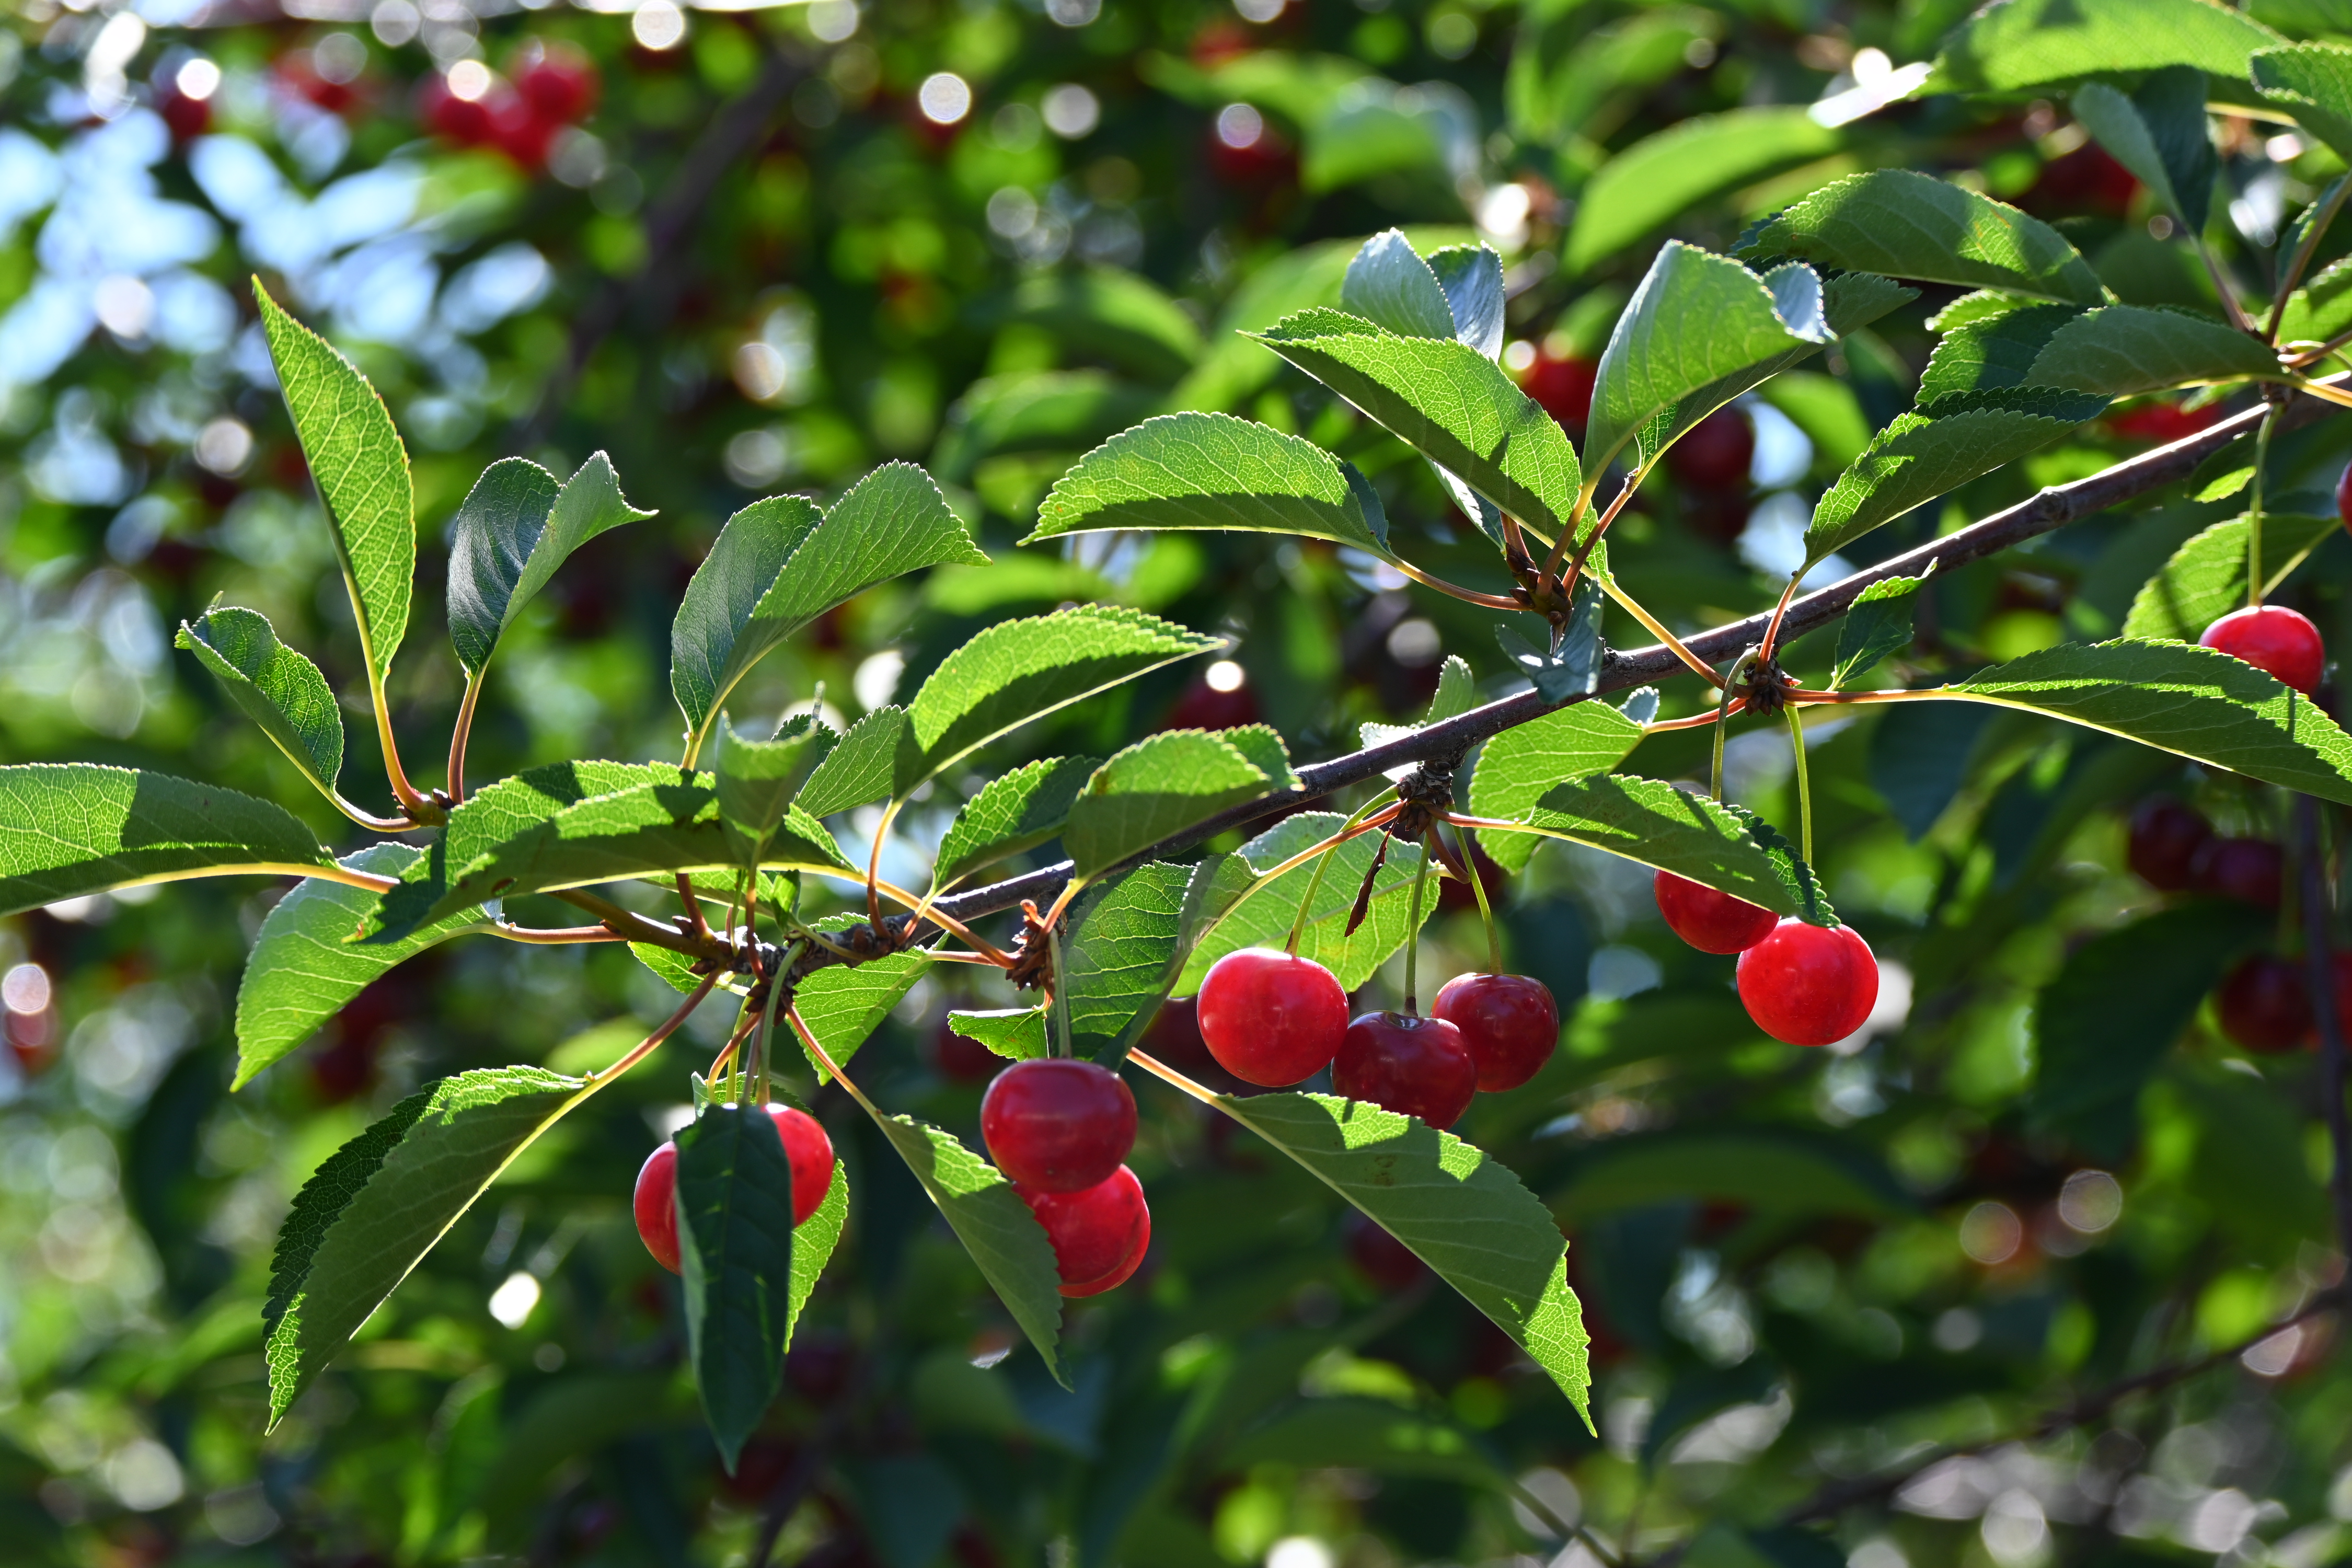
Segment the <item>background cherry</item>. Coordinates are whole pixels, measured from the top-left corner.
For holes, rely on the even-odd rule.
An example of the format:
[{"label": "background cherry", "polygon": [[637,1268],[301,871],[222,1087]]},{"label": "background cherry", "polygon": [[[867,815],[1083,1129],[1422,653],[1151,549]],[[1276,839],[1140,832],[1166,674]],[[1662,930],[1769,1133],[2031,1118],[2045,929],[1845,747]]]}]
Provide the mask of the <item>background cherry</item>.
[{"label": "background cherry", "polygon": [[2152,887],[2164,891],[2179,891],[2190,887],[2197,856],[2214,837],[2211,824],[2197,810],[2170,796],[2155,796],[2144,802],[2134,813],[2129,826],[2127,858],[2131,869]]},{"label": "background cherry", "polygon": [[2233,899],[2273,910],[2281,905],[2284,873],[2284,851],[2277,844],[2248,837],[2217,837],[2208,841],[2191,858],[2190,887],[2199,892]]},{"label": "background cherry", "polygon": [[2347,522],[2347,526],[2352,526],[2352,467],[2347,467],[2346,472],[2339,479],[2336,493],[2339,519]]},{"label": "background cherry", "polygon": [[1140,1263],[1150,1242],[1150,1214],[1141,1184],[1129,1168],[1121,1164],[1104,1181],[1076,1192],[1044,1192],[1015,1184],[1015,1190],[1040,1220],[1055,1249],[1062,1296],[1072,1299],[1100,1294],[1125,1281]]},{"label": "background cherry", "polygon": [[1738,989],[1746,1010],[1760,1028],[1775,1038],[1800,1046],[1825,1046],[1851,1036],[1866,1022],[1879,991],[1877,964],[1867,944],[1850,925],[1826,930],[1792,917],[1780,920],[1769,937],[1741,953],[1737,971]]},{"label": "background cherry", "polygon": [[1373,1103],[1441,1129],[1450,1127],[1467,1108],[1478,1089],[1478,1069],[1458,1027],[1443,1019],[1379,1010],[1349,1022],[1332,1068],[1334,1090],[1346,1098]]},{"label": "background cherry", "polygon": [[1454,1025],[1476,1068],[1478,1090],[1495,1093],[1515,1089],[1528,1082],[1549,1058],[1558,1043],[1559,1029],[1557,1005],[1548,987],[1529,976],[1472,972],[1454,978],[1441,989],[1431,1008],[1432,1016]]},{"label": "background cherry", "polygon": [[1312,961],[1262,947],[1228,952],[1207,971],[1198,996],[1197,1019],[1204,1041],[1215,1060],[1237,1077],[1262,1087],[1286,1087],[1304,1080],[1331,1062],[1349,1026],[1346,994],[1330,971]]},{"label": "background cherry", "polygon": [[1383,1290],[1399,1291],[1418,1282],[1429,1270],[1421,1258],[1393,1235],[1359,1211],[1350,1208],[1342,1226],[1349,1259],[1368,1282]]},{"label": "background cherry", "polygon": [[2199,639],[2202,645],[2230,655],[2267,672],[2307,696],[2315,693],[2325,673],[2326,651],[2321,635],[2310,620],[2292,609],[2268,605],[2239,609],[2211,623]]},{"label": "background cherry", "polygon": [[1743,952],[1770,936],[1779,921],[1771,910],[1661,869],[1654,875],[1654,896],[1663,917],[1678,937],[1699,951],[1721,955]]},{"label": "background cherry", "polygon": [[1755,447],[1754,430],[1744,412],[1727,405],[1706,416],[1666,450],[1667,464],[1674,476],[1684,484],[1701,489],[1717,491],[1744,487],[1748,482]]},{"label": "background cherry", "polygon": [[2276,954],[2260,953],[2247,957],[2228,972],[2216,995],[2216,1010],[2223,1032],[2241,1047],[2256,1052],[2283,1052],[2301,1048],[2313,1030],[2315,1017],[2301,963]]},{"label": "background cherry", "polygon": [[983,1097],[981,1112],[982,1135],[995,1163],[1014,1183],[1043,1191],[1070,1193],[1098,1184],[1118,1169],[1135,1142],[1138,1112],[1130,1090],[1117,1074],[1093,1062],[1066,1058],[1019,1061],[996,1076]]}]

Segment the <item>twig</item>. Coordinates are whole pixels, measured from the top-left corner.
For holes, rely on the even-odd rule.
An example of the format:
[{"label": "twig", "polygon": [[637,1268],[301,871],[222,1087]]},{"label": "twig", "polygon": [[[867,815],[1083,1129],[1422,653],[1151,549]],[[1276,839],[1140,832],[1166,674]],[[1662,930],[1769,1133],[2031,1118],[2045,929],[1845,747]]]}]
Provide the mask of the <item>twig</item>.
[{"label": "twig", "polygon": [[729,945],[713,935],[701,940],[671,925],[666,925],[580,889],[551,890],[551,895],[598,916],[604,923],[628,941],[649,943],[698,958],[731,963],[735,956]]},{"label": "twig", "polygon": [[623,942],[629,939],[604,925],[562,928],[532,928],[518,926],[502,921],[492,923],[492,933],[504,940],[530,944],[550,945]]}]

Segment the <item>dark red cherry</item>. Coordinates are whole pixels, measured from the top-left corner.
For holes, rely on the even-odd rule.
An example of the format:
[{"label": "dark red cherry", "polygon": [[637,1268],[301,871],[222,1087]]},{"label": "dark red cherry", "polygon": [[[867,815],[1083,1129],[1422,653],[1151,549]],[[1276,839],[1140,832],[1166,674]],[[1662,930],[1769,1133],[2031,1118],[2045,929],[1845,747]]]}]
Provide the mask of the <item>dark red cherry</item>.
[{"label": "dark red cherry", "polygon": [[2199,811],[2170,796],[2155,796],[2143,803],[2134,813],[2129,828],[2127,859],[2131,869],[2150,886],[2163,891],[2179,891],[2190,887],[2196,857],[2214,837],[2211,825]]},{"label": "dark red cherry", "polygon": [[1102,1293],[1126,1281],[1140,1263],[1150,1242],[1150,1214],[1141,1184],[1130,1169],[1121,1164],[1105,1181],[1074,1193],[1045,1192],[1015,1184],[1015,1190],[1040,1221],[1054,1248],[1064,1298],[1080,1298]]},{"label": "dark red cherry", "polygon": [[648,1155],[636,1179],[633,1197],[633,1211],[641,1239],[655,1260],[670,1272],[679,1272],[680,1259],[675,1197],[677,1151],[674,1142],[666,1140]]},{"label": "dark red cherry", "polygon": [[1358,1211],[1350,1209],[1344,1223],[1345,1246],[1349,1258],[1360,1274],[1375,1287],[1391,1291],[1401,1290],[1417,1282],[1428,1270],[1419,1257],[1390,1232]]},{"label": "dark red cherry", "polygon": [[2226,653],[2267,672],[2284,684],[2310,696],[2316,690],[2325,674],[2326,650],[2321,635],[2311,621],[2295,611],[2279,605],[2261,605],[2237,610],[2213,622],[2199,639],[2203,646]]},{"label": "dark red cherry", "polygon": [[2336,490],[2336,501],[2339,518],[2348,527],[2352,527],[2352,468],[2347,468],[2343,477],[2339,479]]},{"label": "dark red cherry", "polygon": [[525,45],[509,64],[511,77],[518,92],[541,118],[557,123],[575,121],[584,117],[596,102],[600,84],[595,66],[583,55],[561,44],[552,47],[535,41]]},{"label": "dark red cherry", "polygon": [[1588,422],[1599,369],[1597,363],[1570,356],[1556,356],[1540,351],[1521,379],[1522,390],[1557,421],[1580,434]]},{"label": "dark red cherry", "polygon": [[1118,1075],[1093,1062],[1062,1058],[1020,1061],[996,1075],[981,1104],[982,1136],[996,1163],[1014,1183],[1043,1191],[1070,1193],[1099,1184],[1119,1168],[1135,1140],[1138,1112],[1130,1091]]},{"label": "dark red cherry", "polygon": [[2231,899],[2274,910],[2281,905],[2284,873],[2284,851],[2278,844],[2247,837],[2216,837],[2208,841],[2190,859],[2190,887],[2198,892]]},{"label": "dark red cherry", "polygon": [[1675,934],[1698,951],[1719,954],[1740,952],[1767,939],[1774,930],[1779,919],[1769,910],[1661,869],[1654,875],[1654,895],[1661,913]]},{"label": "dark red cherry", "polygon": [[1677,480],[1695,489],[1716,491],[1746,488],[1754,452],[1754,430],[1745,414],[1728,405],[1705,416],[1667,450],[1667,464]]},{"label": "dark red cherry", "polygon": [[1780,920],[1767,939],[1742,952],[1737,967],[1738,990],[1750,1018],[1769,1035],[1784,1042],[1802,1046],[1824,1046],[1853,1035],[1866,1022],[1877,995],[1879,978],[1876,962],[1866,943],[1850,925],[1825,929],[1792,917]]},{"label": "dark red cherry", "polygon": [[1381,1011],[1363,1015],[1349,1023],[1333,1067],[1333,1089],[1345,1098],[1376,1104],[1440,1129],[1450,1127],[1469,1105],[1478,1088],[1478,1068],[1456,1026],[1443,1019]]},{"label": "dark red cherry", "polygon": [[[814,1119],[796,1109],[772,1103],[763,1108],[776,1129],[790,1166],[793,1197],[793,1224],[804,1223],[826,1197],[834,1173],[834,1154],[828,1135]],[[677,1151],[675,1142],[667,1141],[654,1150],[641,1168],[633,1194],[633,1212],[642,1240],[656,1261],[674,1273],[679,1270],[680,1247],[676,1204]]]},{"label": "dark red cherry", "polygon": [[973,1083],[990,1080],[1005,1066],[1005,1060],[980,1042],[957,1033],[943,1016],[931,1035],[929,1054],[934,1067],[942,1078],[955,1083]]},{"label": "dark red cherry", "polygon": [[1440,991],[1432,1006],[1431,1016],[1454,1025],[1476,1068],[1478,1090],[1502,1092],[1524,1085],[1547,1063],[1558,1042],[1559,1031],[1557,1005],[1548,988],[1530,976],[1474,973],[1454,977]]},{"label": "dark red cherry", "polygon": [[2314,1014],[2301,963],[2273,954],[2254,954],[2242,961],[2225,976],[2216,995],[2216,1009],[2223,1032],[2236,1044],[2252,1052],[2284,1052],[2302,1047],[2314,1027]]},{"label": "dark red cherry", "polygon": [[1349,1026],[1346,996],[1335,976],[1319,963],[1271,949],[1250,948],[1228,953],[1214,963],[1204,977],[1198,997],[1197,1018],[1204,1042],[1216,1060],[1237,1078],[1262,1087],[1286,1087],[1304,1080],[1331,1062]]}]

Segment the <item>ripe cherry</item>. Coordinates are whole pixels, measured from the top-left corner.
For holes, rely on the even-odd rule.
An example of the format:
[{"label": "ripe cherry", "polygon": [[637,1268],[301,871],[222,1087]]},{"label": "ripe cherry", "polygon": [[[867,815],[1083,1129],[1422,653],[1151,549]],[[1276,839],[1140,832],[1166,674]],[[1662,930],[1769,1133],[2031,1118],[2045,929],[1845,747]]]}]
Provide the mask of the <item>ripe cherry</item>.
[{"label": "ripe cherry", "polygon": [[2352,467],[2348,467],[2337,485],[2336,493],[2339,518],[2352,527]]},{"label": "ripe cherry", "polygon": [[2131,869],[2152,887],[2164,891],[2179,891],[2190,886],[2196,857],[2214,837],[2210,823],[2192,807],[2168,796],[2155,796],[2143,803],[2134,813],[2129,828],[2127,859]]},{"label": "ripe cherry", "polygon": [[1741,954],[1737,970],[1738,989],[1746,1010],[1759,1027],[1775,1038],[1800,1046],[1824,1046],[1853,1035],[1867,1020],[1877,996],[1879,979],[1876,962],[1866,943],[1850,925],[1825,929],[1792,917],[1780,920],[1769,937]]},{"label": "ripe cherry", "polygon": [[1654,877],[1654,895],[1661,913],[1675,934],[1698,951],[1724,955],[1743,952],[1771,936],[1779,921],[1772,912],[1745,900],[1661,869]]},{"label": "ripe cherry", "polygon": [[1588,421],[1599,368],[1596,363],[1571,356],[1557,356],[1541,351],[1520,380],[1523,391],[1557,421],[1580,434]]},{"label": "ripe cherry", "polygon": [[[778,1133],[791,1168],[794,1225],[804,1223],[827,1195],[834,1173],[834,1152],[823,1126],[803,1110],[772,1103],[763,1107]],[[641,1238],[655,1259],[673,1273],[679,1271],[680,1248],[676,1202],[677,1148],[673,1141],[666,1141],[648,1156],[638,1174],[633,1196],[633,1211]]]},{"label": "ripe cherry", "polygon": [[1362,1015],[1349,1024],[1333,1068],[1333,1089],[1345,1098],[1373,1103],[1441,1129],[1450,1127],[1467,1108],[1478,1088],[1478,1068],[1457,1026],[1442,1018],[1381,1011]]},{"label": "ripe cherry", "polygon": [[596,69],[584,55],[560,44],[550,46],[535,40],[526,44],[509,62],[509,73],[517,90],[541,118],[554,124],[576,121],[584,117],[596,102],[600,84]]},{"label": "ripe cherry", "polygon": [[2273,675],[2282,682],[2310,697],[2320,684],[2326,667],[2326,648],[2319,632],[2310,620],[2294,610],[2273,605],[2241,608],[2209,625],[2200,640],[2202,645],[2228,654]]},{"label": "ripe cherry", "polygon": [[1515,1089],[1528,1082],[1549,1060],[1558,1042],[1559,1030],[1557,1005],[1548,988],[1530,976],[1474,973],[1454,977],[1440,991],[1432,1006],[1432,1016],[1454,1025],[1476,1068],[1478,1090],[1495,1093]]},{"label": "ripe cherry", "polygon": [[2301,963],[2275,954],[2254,954],[2242,961],[2225,976],[2216,996],[2217,1014],[2224,1033],[2242,1048],[2258,1052],[2284,1052],[2301,1047],[2313,1029],[2315,1018]]},{"label": "ripe cherry", "polygon": [[1724,406],[1706,416],[1667,449],[1668,468],[1683,484],[1703,490],[1743,489],[1748,482],[1755,448],[1754,430],[1746,415],[1736,408]]},{"label": "ripe cherry", "polygon": [[1078,1298],[1097,1295],[1120,1285],[1134,1273],[1148,1248],[1150,1232],[1149,1208],[1139,1182],[1129,1168],[1120,1164],[1107,1180],[1076,1192],[1045,1192],[1015,1184],[1015,1190],[1042,1224],[1054,1248],[1064,1298]]},{"label": "ripe cherry", "polygon": [[1203,1039],[1219,1063],[1240,1079],[1261,1087],[1285,1088],[1306,1079],[1332,1061],[1349,1027],[1346,994],[1331,972],[1315,962],[1270,949],[1250,948],[1228,953],[1214,963],[1204,977],[1198,997],[1197,1017]]},{"label": "ripe cherry", "polygon": [[1099,1184],[1119,1168],[1135,1140],[1138,1112],[1130,1090],[1117,1074],[1093,1062],[1066,1058],[1020,1061],[996,1076],[986,1092],[980,1110],[982,1137],[996,1163],[1014,1183],[1044,1192],[1070,1193]]},{"label": "ripe cherry", "polygon": [[2229,898],[2274,910],[2281,905],[2284,873],[2284,851],[2277,844],[2248,837],[2217,837],[2208,841],[2192,858],[2190,864],[2190,887],[2198,892]]}]

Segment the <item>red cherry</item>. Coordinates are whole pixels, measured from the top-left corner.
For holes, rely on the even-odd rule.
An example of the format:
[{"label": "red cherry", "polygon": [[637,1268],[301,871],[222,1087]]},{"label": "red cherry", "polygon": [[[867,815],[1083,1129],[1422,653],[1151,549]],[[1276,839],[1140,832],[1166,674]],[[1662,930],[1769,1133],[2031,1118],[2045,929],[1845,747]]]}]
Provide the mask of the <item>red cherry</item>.
[{"label": "red cherry", "polygon": [[962,1083],[989,1081],[1005,1064],[1004,1060],[981,1043],[955,1032],[943,1016],[933,1032],[930,1055],[936,1070],[950,1081]]},{"label": "red cherry", "polygon": [[516,89],[541,118],[557,124],[573,122],[586,116],[598,99],[600,83],[596,69],[584,55],[567,47],[533,42],[526,45],[510,63],[510,73]]},{"label": "red cherry", "polygon": [[1780,922],[1770,910],[1662,869],[1654,875],[1654,895],[1662,915],[1677,936],[1700,952],[1721,954],[1743,952],[1768,939]]},{"label": "red cherry", "polygon": [[2352,467],[2347,467],[2336,488],[2336,499],[2339,519],[2345,521],[2347,528],[2352,528]]},{"label": "red cherry", "polygon": [[1469,1105],[1478,1088],[1478,1068],[1458,1028],[1445,1019],[1381,1011],[1360,1016],[1349,1025],[1333,1067],[1333,1089],[1345,1098],[1376,1104],[1440,1129],[1450,1127]]},{"label": "red cherry", "polygon": [[1068,1193],[1097,1185],[1117,1171],[1134,1143],[1138,1115],[1131,1092],[1118,1075],[1093,1062],[1066,1058],[1020,1061],[995,1077],[983,1098],[980,1115],[983,1140],[999,1167],[1016,1184],[1041,1191]]},{"label": "red cherry", "polygon": [[175,81],[157,84],[154,93],[154,107],[176,141],[184,142],[202,135],[209,129],[211,121],[211,105],[208,99],[193,98],[181,91]]},{"label": "red cherry", "polygon": [[1262,1087],[1286,1087],[1304,1080],[1332,1061],[1349,1027],[1346,995],[1335,976],[1319,963],[1271,949],[1250,948],[1228,953],[1214,963],[1204,977],[1198,997],[1197,1017],[1202,1037],[1215,1060],[1238,1078]]},{"label": "red cherry", "polygon": [[1358,1211],[1349,1210],[1344,1226],[1345,1244],[1349,1259],[1370,1283],[1386,1291],[1402,1290],[1417,1282],[1428,1270],[1419,1257],[1390,1232]]},{"label": "red cherry", "polygon": [[2226,653],[2268,673],[2307,696],[2315,693],[2325,673],[2326,651],[2321,635],[2310,620],[2295,611],[2275,605],[2238,609],[2210,624],[2200,639],[2201,645]]},{"label": "red cherry", "polygon": [[2314,1013],[2300,963],[2274,954],[2254,954],[2243,960],[2224,977],[2216,997],[2217,1011],[2223,1032],[2235,1043],[2251,1052],[2284,1052],[2303,1047],[2314,1026]]},{"label": "red cherry", "polygon": [[449,89],[445,75],[429,72],[418,91],[419,117],[435,133],[460,146],[478,146],[493,139],[494,128],[490,109],[481,100],[460,98]]},{"label": "red cherry", "polygon": [[1256,700],[1247,683],[1230,690],[1219,691],[1203,679],[1192,681],[1171,708],[1161,728],[1218,730],[1234,728],[1256,722],[1262,715]]},{"label": "red cherry", "polygon": [[[834,1154],[828,1135],[814,1119],[796,1109],[771,1103],[764,1108],[776,1129],[792,1173],[794,1225],[803,1224],[826,1197],[834,1172]],[[633,1194],[633,1211],[641,1238],[655,1259],[671,1272],[678,1272],[680,1253],[676,1199],[677,1150],[675,1142],[667,1141],[654,1150],[641,1168]]]},{"label": "red cherry", "polygon": [[1876,962],[1866,943],[1850,925],[1827,930],[1792,917],[1780,920],[1769,936],[1741,954],[1737,968],[1738,990],[1750,1018],[1770,1037],[1798,1046],[1822,1046],[1848,1037],[1864,1026],[1877,997],[1879,978]]},{"label": "red cherry", "polygon": [[2127,858],[2131,869],[2152,887],[2164,891],[2179,891],[2190,886],[2196,857],[2214,837],[2210,823],[2192,807],[2168,796],[2156,796],[2145,802],[2136,810],[2130,822]]},{"label": "red cherry", "polygon": [[1746,489],[1754,451],[1754,429],[1745,415],[1735,408],[1724,406],[1704,417],[1667,450],[1667,464],[1678,480],[1695,489],[1717,491]]},{"label": "red cherry", "polygon": [[1547,987],[1538,980],[1524,975],[1472,973],[1455,977],[1440,991],[1431,1008],[1432,1016],[1454,1025],[1476,1068],[1477,1089],[1492,1093],[1513,1089],[1528,1082],[1550,1058],[1560,1034],[1556,1002]]},{"label": "red cherry", "polygon": [[1522,390],[1558,422],[1580,433],[1587,423],[1599,367],[1595,363],[1570,356],[1558,357],[1540,352],[1521,380]]},{"label": "red cherry", "polygon": [[1099,1294],[1119,1285],[1133,1274],[1148,1248],[1150,1232],[1149,1208],[1139,1182],[1129,1168],[1120,1164],[1106,1181],[1073,1193],[1043,1192],[1015,1184],[1015,1189],[1044,1227],[1055,1250],[1062,1296],[1074,1299]]},{"label": "red cherry", "polygon": [[555,136],[562,128],[562,122],[547,117],[512,89],[501,88],[488,98],[491,139],[502,153],[525,171],[536,173],[544,168]]},{"label": "red cherry", "polygon": [[2190,860],[2190,887],[2198,892],[2233,899],[2265,908],[2275,909],[2281,905],[2284,873],[2284,851],[2277,844],[2252,838],[2216,836],[2197,851]]},{"label": "red cherry", "polygon": [[2331,975],[2339,1030],[2347,1040],[2352,1040],[2352,952],[2337,952],[2331,955]]}]

